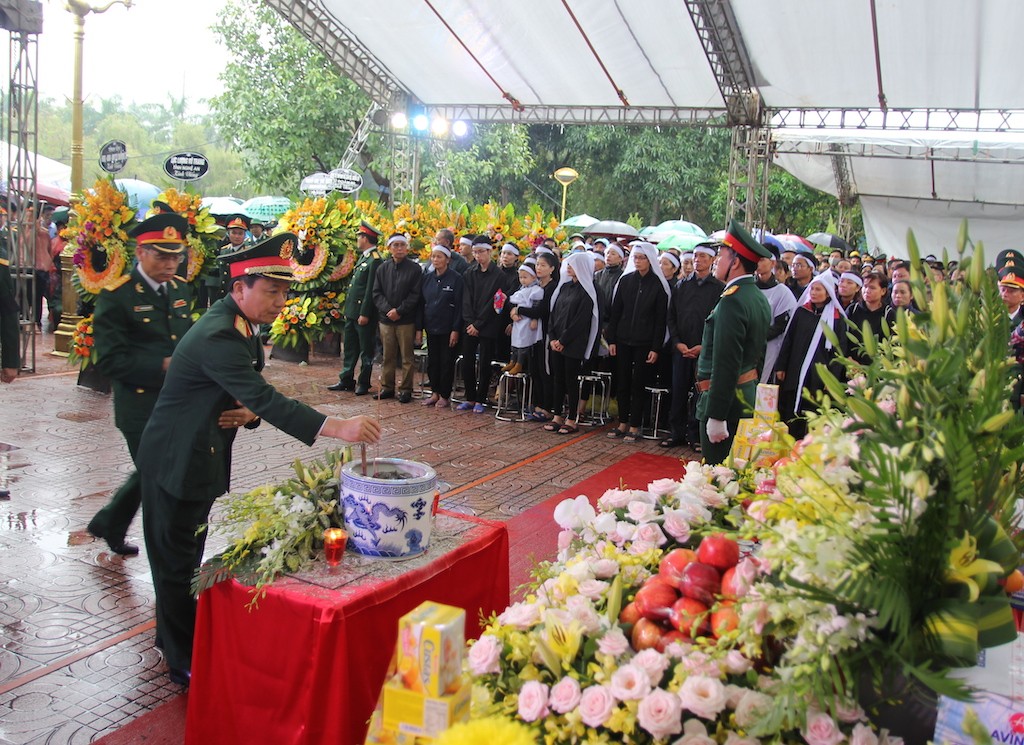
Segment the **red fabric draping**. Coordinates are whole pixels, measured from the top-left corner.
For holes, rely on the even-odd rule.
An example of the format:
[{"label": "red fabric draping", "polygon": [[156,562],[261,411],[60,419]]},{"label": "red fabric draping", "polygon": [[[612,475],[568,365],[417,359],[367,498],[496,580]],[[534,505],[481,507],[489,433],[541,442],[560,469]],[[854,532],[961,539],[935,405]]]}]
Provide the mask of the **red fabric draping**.
[{"label": "red fabric draping", "polygon": [[504,609],[508,603],[508,535],[505,525],[440,511],[450,518],[474,522],[461,544],[422,567],[384,581],[368,576],[334,591],[289,576],[272,584],[256,610],[249,612],[250,589],[234,581],[222,582],[202,594],[199,599],[185,745],[273,743],[279,745],[326,743],[353,745],[363,742],[368,720],[374,708],[394,651],[398,619],[425,600],[466,608],[466,635],[472,639],[480,634],[479,618]]}]

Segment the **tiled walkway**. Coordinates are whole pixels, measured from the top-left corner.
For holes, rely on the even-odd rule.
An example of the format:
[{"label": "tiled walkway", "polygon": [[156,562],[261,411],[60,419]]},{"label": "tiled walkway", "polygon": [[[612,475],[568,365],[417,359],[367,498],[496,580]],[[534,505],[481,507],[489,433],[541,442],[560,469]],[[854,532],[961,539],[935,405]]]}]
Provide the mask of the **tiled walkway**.
[{"label": "tiled walkway", "polygon": [[[131,463],[125,444],[113,424],[110,398],[79,386],[63,360],[47,354],[53,336],[41,336],[35,372],[0,388],[0,448],[8,451],[12,498],[0,504],[0,745],[31,743],[89,743],[175,696],[182,690],[167,681],[165,666],[153,644],[152,586],[145,554],[122,559],[84,532],[84,526],[128,473]],[[665,454],[651,441],[630,445],[584,430],[572,439],[541,431],[539,425],[498,422],[488,415],[426,409],[415,400],[407,405],[327,392],[324,386],[336,380],[337,360],[315,356],[307,367],[270,359],[265,376],[285,393],[333,414],[378,413],[386,431],[378,456],[412,458],[432,465],[454,492],[445,507],[503,521],[582,480],[631,453],[643,450]],[[294,458],[314,459],[332,445],[328,440],[309,448],[266,425],[254,431],[241,431],[234,447],[233,489],[242,490],[286,478]],[[513,466],[566,443],[567,447],[521,466]],[[130,539],[141,544],[141,526],[137,518]]]}]

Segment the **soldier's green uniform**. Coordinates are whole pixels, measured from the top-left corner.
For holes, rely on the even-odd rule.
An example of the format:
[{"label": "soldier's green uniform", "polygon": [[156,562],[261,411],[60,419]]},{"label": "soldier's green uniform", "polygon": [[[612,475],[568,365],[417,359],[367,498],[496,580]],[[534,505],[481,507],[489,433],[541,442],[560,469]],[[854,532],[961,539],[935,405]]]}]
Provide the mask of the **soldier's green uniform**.
[{"label": "soldier's green uniform", "polygon": [[[158,397],[164,378],[163,361],[173,353],[175,347],[191,326],[190,309],[190,291],[183,278],[177,277],[166,284],[166,296],[162,297],[148,284],[137,266],[129,274],[124,276],[115,287],[102,291],[96,301],[93,327],[99,371],[110,379],[113,394],[115,426],[122,432],[133,460],[137,454],[141,436]],[[94,516],[88,528],[92,534],[106,538],[112,546],[122,545],[129,526],[141,503],[141,488],[138,472],[133,472],[107,505]]]},{"label": "soldier's green uniform", "polygon": [[[237,429],[220,427],[217,420],[223,411],[236,408],[236,400],[257,415],[306,444],[312,444],[327,418],[304,404],[279,394],[260,374],[264,366],[263,348],[252,324],[245,318],[231,294],[211,307],[177,346],[163,387],[140,444],[138,464],[143,481],[143,525],[156,595],[157,633],[174,681],[187,684],[195,619],[195,600],[190,593],[190,582],[203,554],[205,535],[196,536],[197,527],[207,522],[212,503],[229,488],[231,449]],[[283,240],[297,240],[293,234],[283,233],[248,249],[233,253],[226,271],[265,252],[268,256],[251,273],[278,279],[291,276],[287,260],[280,259],[279,253]],[[273,274],[266,268],[276,261],[281,265]]]},{"label": "soldier's green uniform", "polygon": [[[376,272],[383,259],[375,246],[371,245],[357,261],[352,273],[343,310],[345,318],[343,341],[343,364],[338,383],[331,390],[354,390],[361,394],[369,392],[373,361],[376,345],[377,321],[377,311],[373,302],[372,294]],[[379,236],[379,232],[364,222],[359,229],[364,236]],[[358,323],[359,316],[367,317],[370,321],[363,326]],[[355,373],[357,361],[360,367],[357,381]]]},{"label": "soldier's green uniform", "polygon": [[19,311],[13,279],[10,272],[9,260],[4,245],[0,243],[0,369],[20,369],[20,354]]},{"label": "soldier's green uniform", "polygon": [[[698,388],[703,384],[709,388],[698,397],[696,415],[700,421],[702,451],[706,462],[714,465],[723,462],[729,454],[739,420],[753,405],[760,368],[763,362],[771,318],[770,307],[762,292],[757,288],[753,275],[744,275],[729,282],[718,303],[706,321],[697,366]],[[743,235],[757,248],[738,242],[735,237],[741,230],[734,222],[724,242],[740,255],[770,256],[769,252],[742,230]],[[719,443],[711,443],[707,436],[707,419],[724,420],[727,424],[729,436]],[[737,383],[744,376],[750,378],[744,384]]]}]

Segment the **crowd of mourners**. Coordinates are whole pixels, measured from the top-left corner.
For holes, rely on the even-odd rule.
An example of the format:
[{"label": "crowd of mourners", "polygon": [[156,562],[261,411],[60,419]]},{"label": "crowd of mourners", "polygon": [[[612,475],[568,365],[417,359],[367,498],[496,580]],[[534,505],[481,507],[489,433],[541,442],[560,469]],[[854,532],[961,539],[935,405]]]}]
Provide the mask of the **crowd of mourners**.
[{"label": "crowd of mourners", "polygon": [[[608,386],[617,404],[617,425],[606,436],[635,443],[645,430],[663,433],[661,447],[701,446],[696,412],[697,370],[705,324],[726,288],[713,271],[721,244],[711,238],[686,251],[659,248],[643,240],[622,241],[573,235],[563,247],[549,237],[525,255],[515,244],[494,245],[489,235],[457,236],[443,229],[434,237],[429,264],[423,267],[409,257],[409,238],[402,234],[390,235],[371,292],[384,347],[378,398],[411,402],[415,349],[425,344],[430,395],[421,404],[485,414],[503,394],[500,372],[530,377],[531,409],[527,417],[550,432],[566,435],[577,432],[597,380]],[[771,257],[758,260],[754,280],[772,309],[764,360],[758,371],[760,382],[779,384],[780,415],[797,439],[806,433],[805,415],[815,392],[824,387],[816,366],[818,362],[844,377],[843,357],[869,363],[862,338],[865,328],[879,340],[894,323],[897,311],[919,312],[907,260],[838,249],[825,253],[762,233],[758,238]],[[1005,251],[999,258],[999,288],[1014,329],[1021,323],[1024,294],[1024,259]],[[927,255],[921,268],[926,285],[961,280],[960,268]],[[464,385],[461,399],[452,400],[458,381]],[[651,407],[651,397],[656,391],[658,407]],[[378,237],[366,230],[374,246]]]}]

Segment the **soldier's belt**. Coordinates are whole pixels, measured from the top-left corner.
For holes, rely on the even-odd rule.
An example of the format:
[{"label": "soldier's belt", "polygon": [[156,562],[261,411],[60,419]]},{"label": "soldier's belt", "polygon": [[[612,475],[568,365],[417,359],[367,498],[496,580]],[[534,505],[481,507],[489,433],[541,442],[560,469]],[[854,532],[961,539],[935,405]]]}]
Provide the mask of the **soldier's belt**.
[{"label": "soldier's belt", "polygon": [[[759,376],[757,369],[751,369],[741,374],[737,380],[737,385],[742,385],[746,383],[752,382],[757,380]],[[696,383],[696,388],[698,392],[707,392],[711,386],[711,379],[704,380],[698,380]]]}]

